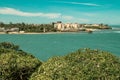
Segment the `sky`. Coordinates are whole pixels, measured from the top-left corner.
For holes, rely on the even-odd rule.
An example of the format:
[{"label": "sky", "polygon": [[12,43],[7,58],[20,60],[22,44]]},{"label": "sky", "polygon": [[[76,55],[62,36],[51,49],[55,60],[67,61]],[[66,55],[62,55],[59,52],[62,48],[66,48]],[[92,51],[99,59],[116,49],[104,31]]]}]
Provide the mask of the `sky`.
[{"label": "sky", "polygon": [[106,24],[120,24],[120,0],[0,0],[0,22],[9,23],[9,22],[16,23],[21,23],[21,22],[37,24],[48,23],[54,22],[61,21],[64,23],[84,23],[93,24],[93,23],[97,24],[101,23]]}]

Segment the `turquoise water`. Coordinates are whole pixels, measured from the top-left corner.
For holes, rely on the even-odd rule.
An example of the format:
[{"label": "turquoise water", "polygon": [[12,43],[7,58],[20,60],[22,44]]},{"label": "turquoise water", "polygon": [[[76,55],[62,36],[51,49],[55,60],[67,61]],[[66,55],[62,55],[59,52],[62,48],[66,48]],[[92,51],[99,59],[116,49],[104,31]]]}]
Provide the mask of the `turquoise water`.
[{"label": "turquoise water", "polygon": [[56,34],[29,34],[31,35],[26,34],[22,35],[24,34],[0,34],[0,42],[6,41],[14,43],[21,46],[20,47],[21,49],[32,54],[41,60],[46,60],[51,57],[55,56],[59,56],[67,54],[70,52],[74,51],[80,48],[85,48],[100,49],[111,52],[115,55],[120,56],[120,30],[114,31],[108,30],[106,31],[98,31],[91,33],[93,34],[83,33],[72,33]]}]

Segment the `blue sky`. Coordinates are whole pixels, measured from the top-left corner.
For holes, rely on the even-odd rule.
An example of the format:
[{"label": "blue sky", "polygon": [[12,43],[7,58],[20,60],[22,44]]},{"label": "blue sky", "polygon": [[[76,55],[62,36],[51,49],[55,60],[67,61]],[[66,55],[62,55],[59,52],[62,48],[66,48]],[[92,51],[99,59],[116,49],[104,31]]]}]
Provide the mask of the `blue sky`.
[{"label": "blue sky", "polygon": [[7,23],[11,22],[16,23],[20,22],[40,24],[43,23],[48,23],[52,22],[61,21],[65,23],[70,23],[68,22],[77,23],[96,23],[113,24],[120,24],[120,0],[0,0],[0,22],[4,22]]}]

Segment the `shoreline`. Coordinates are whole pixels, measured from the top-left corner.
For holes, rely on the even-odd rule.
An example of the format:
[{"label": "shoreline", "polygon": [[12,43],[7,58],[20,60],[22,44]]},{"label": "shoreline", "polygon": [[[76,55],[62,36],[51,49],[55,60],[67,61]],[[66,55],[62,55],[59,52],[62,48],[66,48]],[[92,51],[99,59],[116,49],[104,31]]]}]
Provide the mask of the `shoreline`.
[{"label": "shoreline", "polygon": [[[74,31],[72,32],[72,31],[71,32],[68,32],[66,31],[66,32],[23,32],[23,33],[20,33],[20,32],[9,32],[10,33],[0,32],[0,34],[64,34],[64,33],[93,33],[94,31],[100,31],[99,29],[97,30],[96,29],[89,29],[85,31]],[[112,30],[114,30],[113,28]],[[106,29],[109,30],[109,29]],[[102,30],[101,31],[102,31]]]},{"label": "shoreline", "polygon": [[[15,32],[11,32],[7,34],[57,34],[70,33],[80,33],[78,32],[40,32],[42,33],[31,32],[21,33]],[[8,33],[2,32],[0,32],[0,34],[6,34]]]}]

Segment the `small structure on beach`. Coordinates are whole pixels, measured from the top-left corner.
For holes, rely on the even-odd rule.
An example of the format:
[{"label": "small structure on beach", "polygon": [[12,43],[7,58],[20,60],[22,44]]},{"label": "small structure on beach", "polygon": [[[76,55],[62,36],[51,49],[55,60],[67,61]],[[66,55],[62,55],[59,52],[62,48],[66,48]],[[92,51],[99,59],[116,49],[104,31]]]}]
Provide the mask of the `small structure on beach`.
[{"label": "small structure on beach", "polygon": [[19,28],[9,28],[11,29],[6,29],[4,32],[8,34],[11,33],[9,34],[15,33],[19,33]]}]

